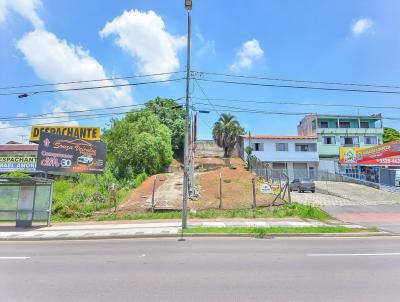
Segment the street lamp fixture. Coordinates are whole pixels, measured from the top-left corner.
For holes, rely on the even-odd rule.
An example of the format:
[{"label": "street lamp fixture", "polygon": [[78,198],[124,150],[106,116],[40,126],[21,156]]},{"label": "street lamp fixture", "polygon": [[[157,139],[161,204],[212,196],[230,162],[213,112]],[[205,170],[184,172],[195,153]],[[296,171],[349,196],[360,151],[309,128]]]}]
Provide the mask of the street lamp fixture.
[{"label": "street lamp fixture", "polygon": [[192,9],[192,0],[185,0],[185,8],[187,11],[191,11]]}]

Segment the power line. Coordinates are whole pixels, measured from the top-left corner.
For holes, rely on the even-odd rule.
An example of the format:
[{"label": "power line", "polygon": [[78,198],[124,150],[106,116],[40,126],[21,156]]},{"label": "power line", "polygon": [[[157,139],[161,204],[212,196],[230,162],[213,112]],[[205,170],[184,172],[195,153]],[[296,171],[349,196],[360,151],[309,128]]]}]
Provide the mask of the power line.
[{"label": "power line", "polygon": [[155,73],[151,74],[135,75],[131,76],[115,77],[98,79],[84,80],[77,81],[61,82],[54,83],[38,84],[22,85],[16,86],[0,87],[0,90],[16,89],[21,88],[44,87],[46,86],[67,85],[74,84],[87,83],[96,82],[107,81],[111,81],[127,79],[139,78],[146,77],[152,77],[166,75],[178,74],[184,72],[182,71],[177,71],[175,72],[171,72]]},{"label": "power line", "polygon": [[291,105],[313,106],[330,107],[346,107],[357,108],[380,109],[393,109],[400,110],[400,107],[392,106],[376,106],[360,105],[338,104],[311,103],[292,102],[278,101],[272,101],[254,100],[240,99],[218,98],[208,98],[206,99],[198,97],[190,97],[193,99],[201,100],[218,101],[237,102],[244,103],[267,104]]},{"label": "power line", "polygon": [[356,83],[335,82],[325,81],[300,80],[294,79],[275,78],[259,76],[251,76],[239,75],[223,73],[212,72],[200,71],[192,71],[194,75],[197,73],[201,76],[202,74],[229,77],[239,78],[252,79],[260,80],[279,81],[285,82],[304,83],[331,85],[353,86],[366,87],[385,88],[389,88],[400,89],[400,86],[391,85],[387,85]]},{"label": "power line", "polygon": [[217,83],[229,84],[242,85],[253,86],[268,87],[281,88],[304,89],[314,90],[333,91],[354,92],[371,93],[394,94],[400,94],[400,91],[394,91],[374,90],[352,89],[338,88],[322,87],[306,86],[286,85],[270,84],[264,83],[244,82],[230,81],[222,80],[208,79],[196,78],[192,78],[201,81]]},{"label": "power line", "polygon": [[[3,130],[5,130],[17,128],[23,128],[33,126],[49,125],[58,124],[69,122],[84,120],[98,119],[100,117],[96,116],[93,116],[95,117],[87,117],[78,119],[70,120],[57,121],[49,123],[44,123],[36,124],[38,123],[32,124],[28,124],[16,126],[2,127],[0,127],[0,131]],[[109,116],[114,115],[116,115],[116,113],[111,113],[113,114],[108,114]],[[120,113],[118,114],[122,114],[124,113]]]},{"label": "power line", "polygon": [[[214,106],[228,109],[226,110],[222,110],[221,108],[221,111],[228,112],[234,112],[253,113],[257,113],[269,115],[295,115],[293,116],[306,115],[315,114],[315,112],[287,112],[271,111],[252,109],[245,108],[232,106],[222,105],[215,105]],[[382,119],[391,120],[400,120],[400,118],[392,117],[382,117]],[[200,103],[196,102],[195,105],[199,105],[208,106],[210,105],[206,103]],[[215,111],[213,108],[212,110],[208,108],[205,110],[211,111]]]},{"label": "power line", "polygon": [[89,87],[69,88],[64,89],[44,90],[38,91],[22,92],[0,93],[0,96],[17,95],[23,95],[27,96],[36,94],[47,93],[64,92],[71,91],[92,90],[94,89],[113,88],[119,87],[134,86],[162,83],[178,81],[185,79],[186,78],[176,78],[178,79],[161,80],[155,81],[141,82],[135,83],[117,84],[113,85],[93,86]]},{"label": "power line", "polygon": [[[56,114],[62,114],[62,115],[74,113],[81,113],[86,112],[101,111],[118,109],[125,108],[129,108],[141,106],[145,105],[147,103],[141,103],[137,104],[129,105],[124,105],[111,107],[97,108],[81,110],[68,111],[48,112],[47,113],[31,115],[21,116],[20,117],[16,116],[0,117],[0,121],[6,121],[23,120],[27,120],[35,118],[54,118],[53,116],[49,116],[49,115]],[[175,99],[172,100],[177,101],[178,101],[182,99],[182,97]]]},{"label": "power line", "polygon": [[214,107],[213,108],[217,111],[216,112],[218,112],[218,110],[216,110],[212,103],[208,97],[204,90],[198,82],[197,79],[194,79],[194,81],[200,89],[202,93],[210,105]]}]

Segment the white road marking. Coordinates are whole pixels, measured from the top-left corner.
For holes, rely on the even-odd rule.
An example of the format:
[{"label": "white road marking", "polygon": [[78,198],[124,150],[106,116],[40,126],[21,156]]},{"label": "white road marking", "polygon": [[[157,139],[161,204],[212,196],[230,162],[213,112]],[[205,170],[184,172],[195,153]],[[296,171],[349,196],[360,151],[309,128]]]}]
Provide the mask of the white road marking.
[{"label": "white road marking", "polygon": [[394,252],[390,253],[358,253],[350,254],[352,253],[346,254],[307,254],[307,256],[314,257],[326,257],[345,256],[400,256],[400,252]]},{"label": "white road marking", "polygon": [[28,256],[27,256],[25,257],[0,257],[0,260],[24,260],[32,258]]}]

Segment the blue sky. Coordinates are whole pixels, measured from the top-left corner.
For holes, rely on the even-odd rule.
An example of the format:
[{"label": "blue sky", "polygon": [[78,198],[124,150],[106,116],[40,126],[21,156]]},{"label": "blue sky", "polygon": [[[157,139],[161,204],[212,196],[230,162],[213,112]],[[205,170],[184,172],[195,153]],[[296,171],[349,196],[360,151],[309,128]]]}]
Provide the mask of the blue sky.
[{"label": "blue sky", "polygon": [[[306,80],[400,85],[400,1],[293,1],[193,0],[192,23],[192,68],[196,70],[235,74]],[[94,79],[183,70],[186,65],[186,14],[181,0],[80,1],[76,0],[0,0],[0,87],[17,85]],[[2,104],[2,116],[18,116],[56,112],[39,122],[50,123],[58,112],[92,109],[123,105],[139,104],[157,96],[175,98],[184,97],[185,85],[183,81],[159,84],[71,93],[38,94],[21,100],[13,96],[0,96]],[[216,98],[363,105],[399,105],[398,96],[394,95],[350,92],[331,92],[277,88],[237,86],[198,81],[191,86],[192,96],[204,98],[201,87],[209,98]],[[296,134],[296,127],[302,116],[265,115],[246,113],[234,113],[245,128],[255,134]],[[238,103],[214,100],[213,104],[271,111],[335,113],[340,114],[369,114],[381,112],[385,116],[398,117],[399,110],[340,108],[292,105]],[[19,136],[30,131],[28,126],[39,121],[26,119],[22,121],[0,121],[0,143]],[[200,115],[199,138],[211,138],[210,127],[218,117],[218,112]],[[106,119],[79,121],[82,125],[105,125]],[[65,124],[77,124],[73,116],[65,114]],[[144,79],[149,80],[172,79],[180,76],[174,75]],[[399,121],[385,121],[385,125],[400,128]],[[210,105],[195,105],[199,109],[210,108]],[[65,88],[65,86],[51,86],[43,88]]]}]

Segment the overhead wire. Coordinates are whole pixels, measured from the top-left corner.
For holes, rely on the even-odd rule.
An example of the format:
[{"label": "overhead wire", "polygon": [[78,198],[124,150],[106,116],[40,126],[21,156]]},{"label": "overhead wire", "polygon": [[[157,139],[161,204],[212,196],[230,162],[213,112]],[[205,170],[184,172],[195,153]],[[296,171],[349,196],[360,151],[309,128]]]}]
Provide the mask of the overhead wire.
[{"label": "overhead wire", "polygon": [[[114,106],[112,107],[96,108],[80,110],[66,111],[58,111],[50,112],[39,114],[32,115],[16,116],[0,116],[0,121],[5,121],[24,120],[28,120],[34,118],[52,118],[54,117],[50,115],[59,114],[63,114],[61,115],[76,113],[80,113],[98,111],[112,110],[116,109],[127,108],[132,108],[145,105],[145,103],[137,103],[139,104],[126,105]],[[171,99],[177,102],[178,101],[182,99],[183,99],[183,97],[179,97],[181,98]]]},{"label": "overhead wire", "polygon": [[199,100],[218,101],[235,102],[244,103],[267,104],[291,105],[311,106],[332,107],[343,107],[356,108],[379,109],[393,109],[400,110],[400,107],[394,106],[380,106],[358,105],[345,104],[315,103],[304,103],[300,102],[280,101],[255,100],[243,99],[220,98],[206,98],[208,99],[193,96],[190,98]]},{"label": "overhead wire", "polygon": [[16,86],[0,87],[0,90],[5,90],[22,88],[43,87],[47,86],[68,85],[74,84],[89,83],[94,82],[111,81],[131,79],[135,78],[152,77],[176,74],[182,73],[185,71],[176,71],[174,72],[167,72],[157,73],[147,74],[128,76],[118,77],[114,77],[98,79],[84,80],[62,82],[50,83],[39,84],[21,85]]},{"label": "overhead wire", "polygon": [[245,82],[231,81],[223,80],[209,79],[193,77],[200,81],[218,83],[225,84],[244,85],[249,86],[268,87],[279,88],[302,89],[314,90],[329,91],[355,92],[368,93],[394,94],[400,94],[400,91],[380,90],[376,90],[354,89],[337,88],[329,87],[325,87],[305,86],[287,85],[271,84],[267,83]]},{"label": "overhead wire", "polygon": [[60,89],[46,90],[37,91],[21,92],[16,92],[0,93],[0,96],[19,95],[25,95],[27,96],[37,94],[47,93],[64,92],[73,91],[92,90],[96,89],[113,88],[119,87],[134,86],[145,85],[162,83],[179,81],[184,79],[186,78],[175,78],[177,79],[160,80],[134,83],[116,84],[112,85],[94,86],[83,87],[71,88]]},{"label": "overhead wire", "polygon": [[302,83],[320,84],[329,85],[349,86],[368,87],[383,88],[387,88],[400,89],[400,86],[392,85],[369,84],[361,83],[350,83],[340,82],[324,81],[302,80],[294,79],[276,78],[261,76],[250,76],[224,73],[210,72],[198,70],[193,70],[192,73],[202,75],[202,74],[207,75],[211,75],[227,77],[240,78],[260,80],[279,81],[285,82]]}]

